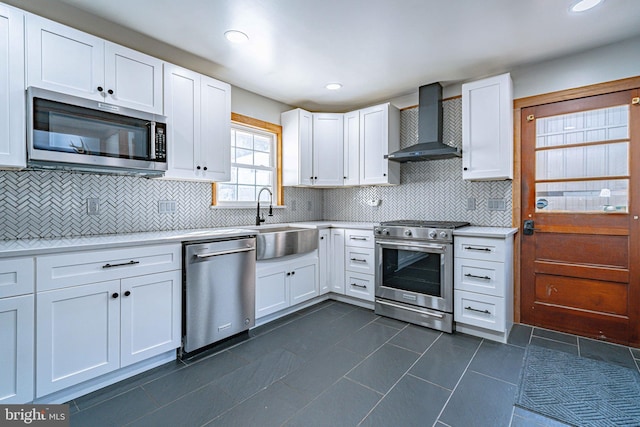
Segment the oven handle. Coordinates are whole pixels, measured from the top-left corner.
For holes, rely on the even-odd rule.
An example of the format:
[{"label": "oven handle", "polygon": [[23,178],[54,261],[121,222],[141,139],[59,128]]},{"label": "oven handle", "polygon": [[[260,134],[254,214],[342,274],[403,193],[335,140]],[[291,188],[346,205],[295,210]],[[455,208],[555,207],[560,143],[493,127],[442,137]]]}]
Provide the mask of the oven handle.
[{"label": "oven handle", "polygon": [[426,243],[414,243],[408,244],[405,242],[399,243],[394,241],[382,240],[376,241],[376,246],[379,246],[383,248],[388,247],[393,247],[393,249],[408,250],[408,251],[415,250],[423,250],[423,252],[427,252],[443,254],[447,251],[447,245],[432,244]]},{"label": "oven handle", "polygon": [[444,315],[437,313],[436,313],[429,311],[416,309],[400,305],[398,305],[377,299],[376,298],[376,303],[392,307],[409,311],[421,314],[439,318],[444,318]]}]

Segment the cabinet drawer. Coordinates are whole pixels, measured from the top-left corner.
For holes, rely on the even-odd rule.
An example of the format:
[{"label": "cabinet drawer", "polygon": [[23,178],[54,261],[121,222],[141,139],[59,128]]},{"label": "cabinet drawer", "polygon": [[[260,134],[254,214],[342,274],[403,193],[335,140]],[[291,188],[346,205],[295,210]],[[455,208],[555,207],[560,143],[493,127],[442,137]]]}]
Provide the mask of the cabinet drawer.
[{"label": "cabinet drawer", "polygon": [[41,256],[36,258],[37,284],[37,291],[57,289],[73,286],[167,271],[181,269],[181,244],[137,247],[99,251],[72,252],[59,255]]},{"label": "cabinet drawer", "polygon": [[374,249],[364,248],[360,248],[346,247],[345,262],[346,270],[372,275],[375,273],[374,260]]},{"label": "cabinet drawer", "polygon": [[0,260],[0,298],[10,297],[32,293],[34,292],[34,275],[33,258],[16,258],[14,259],[6,259]]},{"label": "cabinet drawer", "polygon": [[374,301],[374,276],[355,272],[347,271],[345,274],[345,294],[349,296],[369,301]]},{"label": "cabinet drawer", "polygon": [[505,297],[505,268],[504,263],[474,260],[462,258],[456,258],[454,262],[455,279],[454,284],[456,290],[463,290],[485,294],[501,297]]},{"label": "cabinet drawer", "polygon": [[358,230],[347,229],[345,232],[345,245],[347,246],[367,248],[374,248],[374,241],[373,230]]},{"label": "cabinet drawer", "polygon": [[455,237],[455,246],[454,253],[455,257],[462,258],[484,260],[488,261],[505,262],[505,243],[504,239],[498,239],[475,237]]},{"label": "cabinet drawer", "polygon": [[456,290],[454,293],[454,320],[457,322],[480,327],[500,332],[504,332],[505,328],[505,302],[504,298]]}]

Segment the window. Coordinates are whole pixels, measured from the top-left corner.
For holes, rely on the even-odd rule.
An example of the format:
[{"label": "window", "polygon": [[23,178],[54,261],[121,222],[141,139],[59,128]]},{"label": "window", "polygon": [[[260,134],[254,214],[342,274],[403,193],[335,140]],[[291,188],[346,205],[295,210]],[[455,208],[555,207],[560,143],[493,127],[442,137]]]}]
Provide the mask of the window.
[{"label": "window", "polygon": [[536,212],[593,212],[615,212],[628,213],[630,173],[629,168],[629,105],[621,105],[605,108],[540,118],[536,123]]},{"label": "window", "polygon": [[[213,184],[213,205],[221,206],[240,207],[248,206],[254,207],[261,189],[267,187],[273,194],[273,205],[283,205],[281,178],[281,127],[276,125],[233,113],[231,128],[231,181]],[[260,200],[268,202],[270,198],[268,192],[263,191]]]}]

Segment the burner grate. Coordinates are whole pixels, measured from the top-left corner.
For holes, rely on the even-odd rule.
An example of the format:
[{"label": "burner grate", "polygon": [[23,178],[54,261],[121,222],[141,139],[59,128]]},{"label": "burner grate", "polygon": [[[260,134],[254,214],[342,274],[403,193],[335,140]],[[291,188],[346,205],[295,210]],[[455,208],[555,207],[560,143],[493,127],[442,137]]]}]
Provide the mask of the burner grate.
[{"label": "burner grate", "polygon": [[427,228],[452,229],[460,228],[471,224],[467,222],[441,221],[435,221],[413,220],[396,220],[394,221],[381,222],[381,226],[402,226],[406,227]]}]

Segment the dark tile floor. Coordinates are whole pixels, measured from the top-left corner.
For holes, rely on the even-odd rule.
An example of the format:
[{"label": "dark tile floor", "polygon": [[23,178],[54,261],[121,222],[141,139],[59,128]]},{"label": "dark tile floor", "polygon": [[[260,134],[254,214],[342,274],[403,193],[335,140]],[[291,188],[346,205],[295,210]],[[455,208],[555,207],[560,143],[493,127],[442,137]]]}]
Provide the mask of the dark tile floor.
[{"label": "dark tile floor", "polygon": [[446,334],[375,315],[372,311],[337,302],[327,301],[253,330],[248,340],[213,354],[203,354],[189,361],[176,361],[71,401],[71,426],[205,426],[441,426],[562,426],[562,424],[513,406],[525,349],[530,343],[639,369],[640,351],[522,325],[514,325],[508,344],[501,344],[462,334]]}]

